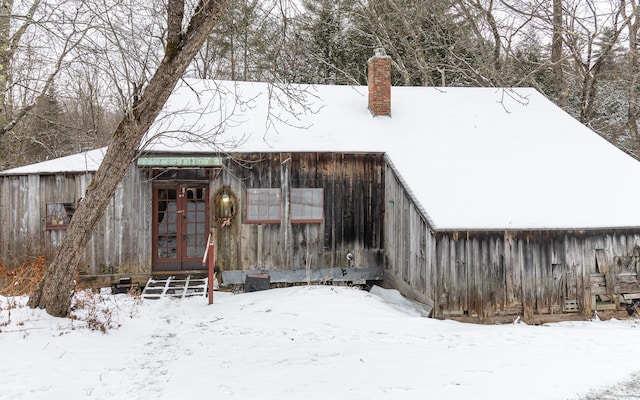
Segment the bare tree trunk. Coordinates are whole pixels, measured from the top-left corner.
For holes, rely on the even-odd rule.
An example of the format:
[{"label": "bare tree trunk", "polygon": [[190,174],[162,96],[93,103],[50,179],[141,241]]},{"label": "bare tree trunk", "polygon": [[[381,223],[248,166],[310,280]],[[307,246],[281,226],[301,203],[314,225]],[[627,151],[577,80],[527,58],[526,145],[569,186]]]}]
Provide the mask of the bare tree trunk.
[{"label": "bare tree trunk", "polygon": [[6,91],[8,79],[9,63],[10,58],[9,54],[11,21],[10,17],[13,6],[13,0],[4,0],[0,2],[0,107],[3,107],[0,111],[0,125],[3,125],[7,119],[7,111],[5,106],[6,100]]},{"label": "bare tree trunk", "polygon": [[554,85],[556,92],[556,104],[566,110],[568,106],[568,89],[566,81],[564,78],[563,63],[563,42],[562,35],[564,30],[563,19],[562,0],[553,0],[553,26],[552,41],[551,58],[554,81]]},{"label": "bare tree trunk", "polygon": [[[482,60],[481,64],[474,68],[473,74],[476,75],[476,79],[481,86],[501,86],[503,83],[507,54],[503,57],[502,48],[503,44],[501,38],[506,32],[500,32],[498,21],[496,17],[495,5],[493,0],[483,2],[479,0],[458,0],[455,3],[462,12],[466,20],[472,27],[471,31],[475,34],[479,52]],[[491,37],[491,39],[485,39],[487,32]]]},{"label": "bare tree trunk", "polygon": [[[11,130],[16,125],[17,121],[25,116],[35,103],[35,101],[29,106],[25,106],[23,110],[19,110],[18,116],[11,118],[13,108],[10,104],[6,94],[10,83],[10,78],[11,64],[17,50],[19,44],[29,26],[35,23],[34,16],[41,4],[41,0],[34,0],[25,15],[18,17],[13,15],[14,7],[14,0],[0,0],[0,129],[0,136]],[[18,26],[12,33],[12,25]],[[48,86],[41,91],[46,94]]]},{"label": "bare tree trunk", "polygon": [[[587,53],[588,55],[583,65],[584,70],[583,75],[583,87],[581,95],[581,108],[579,118],[580,122],[587,124],[591,121],[595,104],[597,91],[600,79],[602,75],[604,62],[612,53],[620,35],[626,23],[620,24],[614,23],[615,28],[611,37],[607,37],[605,42],[600,44],[600,53],[595,57],[595,61],[592,63],[593,43],[589,43]],[[614,21],[617,21],[617,15],[614,15]]]},{"label": "bare tree trunk", "polygon": [[226,5],[226,0],[200,0],[200,1],[185,31],[181,29],[185,0],[169,0],[168,13],[168,38],[163,60],[140,98],[134,102],[130,115],[123,118],[114,132],[104,159],[100,167],[96,173],[76,211],[62,243],[42,282],[29,299],[29,306],[43,308],[52,316],[65,316],[69,314],[75,279],[78,271],[78,266],[93,229],[102,216],[110,199],[136,156],[138,147],[144,135],[158,115],[177,82],[183,75],[186,69],[213,29]]},{"label": "bare tree trunk", "polygon": [[[500,76],[502,70],[501,51],[501,43],[500,34],[497,23],[493,14],[493,0],[488,3],[486,11],[480,7],[479,1],[478,4],[479,8],[481,8],[486,17],[494,42],[494,46],[492,54],[493,60],[494,73],[496,78]],[[497,84],[499,82],[494,82]]]},{"label": "bare tree trunk", "polygon": [[[638,130],[638,119],[640,112],[640,95],[637,89],[640,71],[638,41],[638,34],[640,27],[640,10],[635,0],[630,0],[631,12],[630,16],[625,15],[629,29],[629,56],[628,54],[629,62],[630,81],[629,86],[629,100],[626,124],[630,135],[632,139],[633,151],[640,149],[640,136]],[[626,13],[626,8],[625,1],[621,0],[621,10]]]}]

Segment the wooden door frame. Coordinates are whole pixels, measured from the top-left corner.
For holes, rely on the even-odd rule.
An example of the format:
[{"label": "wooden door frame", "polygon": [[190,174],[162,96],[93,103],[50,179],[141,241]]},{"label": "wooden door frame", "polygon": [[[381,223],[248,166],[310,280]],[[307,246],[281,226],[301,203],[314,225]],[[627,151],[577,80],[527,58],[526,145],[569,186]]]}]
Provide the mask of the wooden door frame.
[{"label": "wooden door frame", "polygon": [[[204,270],[205,269],[202,265],[202,254],[190,258],[186,255],[187,247],[186,231],[188,222],[183,220],[187,217],[186,212],[188,212],[188,200],[186,192],[189,189],[200,189],[204,190],[203,199],[205,203],[204,220],[205,226],[203,235],[205,243],[209,222],[210,201],[208,182],[181,182],[164,182],[153,185],[152,190],[152,273],[163,272],[180,272]],[[159,248],[158,244],[159,232],[158,233],[159,223],[158,219],[159,211],[158,193],[162,190],[176,190],[176,219],[182,214],[183,219],[180,223],[176,220],[176,258],[165,259],[158,257]],[[202,244],[202,253],[204,253],[206,243]]]}]

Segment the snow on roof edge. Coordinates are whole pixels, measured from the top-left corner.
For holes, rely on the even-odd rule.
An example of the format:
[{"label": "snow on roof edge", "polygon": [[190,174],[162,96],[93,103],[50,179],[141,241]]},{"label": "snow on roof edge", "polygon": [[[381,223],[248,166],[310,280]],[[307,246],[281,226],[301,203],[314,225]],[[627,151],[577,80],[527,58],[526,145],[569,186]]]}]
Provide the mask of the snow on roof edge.
[{"label": "snow on roof edge", "polygon": [[387,163],[389,167],[395,174],[400,183],[405,190],[408,196],[413,202],[418,210],[426,220],[430,229],[434,230],[438,230],[436,225],[420,202],[415,195],[396,167],[387,153],[384,153],[384,158]]},{"label": "snow on roof edge", "polygon": [[96,149],[82,152],[41,162],[27,165],[6,170],[0,172],[0,176],[35,175],[49,175],[65,173],[78,173],[95,172],[99,168],[108,147],[103,147]]}]

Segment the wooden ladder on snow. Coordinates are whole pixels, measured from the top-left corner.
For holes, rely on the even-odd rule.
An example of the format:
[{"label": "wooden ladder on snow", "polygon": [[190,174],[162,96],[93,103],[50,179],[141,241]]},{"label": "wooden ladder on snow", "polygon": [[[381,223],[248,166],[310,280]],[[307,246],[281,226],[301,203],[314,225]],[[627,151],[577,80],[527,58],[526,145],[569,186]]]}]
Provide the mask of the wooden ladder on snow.
[{"label": "wooden ladder on snow", "polygon": [[166,297],[179,298],[192,297],[196,296],[207,297],[207,277],[199,278],[188,276],[177,278],[173,275],[166,278],[150,278],[144,288],[141,295],[142,299],[158,299]]}]

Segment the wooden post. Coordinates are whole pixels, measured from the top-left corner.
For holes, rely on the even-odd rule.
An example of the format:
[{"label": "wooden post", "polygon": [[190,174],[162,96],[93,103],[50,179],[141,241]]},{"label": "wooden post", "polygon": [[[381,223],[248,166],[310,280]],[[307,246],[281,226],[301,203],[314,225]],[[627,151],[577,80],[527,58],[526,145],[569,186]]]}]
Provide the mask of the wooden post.
[{"label": "wooden post", "polygon": [[214,281],[214,277],[215,273],[214,270],[215,262],[215,258],[214,243],[210,242],[208,245],[208,264],[209,262],[208,271],[208,303],[209,305],[213,304]]},{"label": "wooden post", "polygon": [[208,238],[206,247],[202,262],[203,267],[208,261],[208,303],[210,306],[213,302],[214,280],[215,257],[214,234],[213,229]]}]

